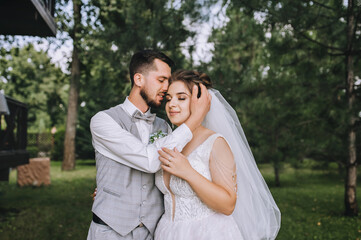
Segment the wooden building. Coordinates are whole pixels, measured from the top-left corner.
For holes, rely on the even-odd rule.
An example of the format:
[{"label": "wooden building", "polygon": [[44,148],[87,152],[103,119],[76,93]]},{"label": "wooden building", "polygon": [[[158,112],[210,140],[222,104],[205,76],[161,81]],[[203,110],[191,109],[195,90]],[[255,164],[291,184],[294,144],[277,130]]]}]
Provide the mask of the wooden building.
[{"label": "wooden building", "polygon": [[[55,0],[0,0],[0,35],[22,35],[46,37],[51,36],[55,37],[56,33],[56,24],[54,20]],[[26,104],[18,101],[7,96],[5,98],[0,92],[0,181],[8,181],[9,175],[9,169],[29,162],[29,155],[26,150],[27,142],[27,108]]]},{"label": "wooden building", "polygon": [[56,24],[54,20],[55,0],[0,0],[0,35],[27,35],[44,37],[49,36],[56,36]]},{"label": "wooden building", "polygon": [[29,162],[29,155],[26,150],[27,140],[27,106],[23,103],[9,97],[4,97],[1,93],[0,101],[2,106],[4,106],[6,101],[7,106],[9,110],[7,113],[2,110],[0,117],[0,181],[7,181],[9,176],[9,169]]}]

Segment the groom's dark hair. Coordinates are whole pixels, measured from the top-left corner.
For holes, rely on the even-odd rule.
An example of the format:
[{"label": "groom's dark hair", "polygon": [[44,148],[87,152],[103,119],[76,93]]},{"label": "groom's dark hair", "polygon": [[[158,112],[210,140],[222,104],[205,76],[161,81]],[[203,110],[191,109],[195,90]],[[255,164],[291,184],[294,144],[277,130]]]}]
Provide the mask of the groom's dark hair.
[{"label": "groom's dark hair", "polygon": [[130,79],[133,87],[134,83],[134,75],[137,73],[145,74],[151,70],[155,70],[154,59],[158,59],[168,64],[171,69],[174,65],[174,62],[167,56],[163,53],[159,51],[155,50],[143,50],[134,54],[131,59],[129,67]]}]

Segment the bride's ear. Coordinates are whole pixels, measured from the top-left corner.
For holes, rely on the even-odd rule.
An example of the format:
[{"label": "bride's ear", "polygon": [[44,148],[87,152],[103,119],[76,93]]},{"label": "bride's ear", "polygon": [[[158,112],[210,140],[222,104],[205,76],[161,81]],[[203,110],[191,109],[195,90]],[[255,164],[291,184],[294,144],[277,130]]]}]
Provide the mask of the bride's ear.
[{"label": "bride's ear", "polygon": [[134,75],[134,85],[139,86],[137,87],[142,87],[144,84],[144,77],[141,73],[137,73],[135,74]]}]

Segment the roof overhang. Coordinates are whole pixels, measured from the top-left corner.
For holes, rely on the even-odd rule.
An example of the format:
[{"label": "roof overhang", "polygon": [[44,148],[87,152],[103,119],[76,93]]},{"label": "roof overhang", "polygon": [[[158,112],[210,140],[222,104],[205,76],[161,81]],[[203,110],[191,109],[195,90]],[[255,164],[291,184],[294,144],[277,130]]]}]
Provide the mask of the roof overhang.
[{"label": "roof overhang", "polygon": [[55,0],[0,0],[0,35],[25,35],[45,37],[50,36],[56,36],[56,24],[54,20],[54,14]]}]

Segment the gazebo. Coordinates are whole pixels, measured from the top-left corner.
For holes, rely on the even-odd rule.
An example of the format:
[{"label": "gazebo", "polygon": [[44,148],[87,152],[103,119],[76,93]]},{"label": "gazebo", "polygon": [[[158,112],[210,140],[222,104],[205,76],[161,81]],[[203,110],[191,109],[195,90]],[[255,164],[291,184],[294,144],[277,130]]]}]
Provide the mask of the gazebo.
[{"label": "gazebo", "polygon": [[[24,35],[45,37],[56,35],[56,24],[54,20],[55,0],[0,0],[0,35]],[[27,108],[26,104],[11,98],[0,93],[0,181],[8,181],[9,177],[9,168],[29,163],[29,155],[26,150],[27,140]]]}]

